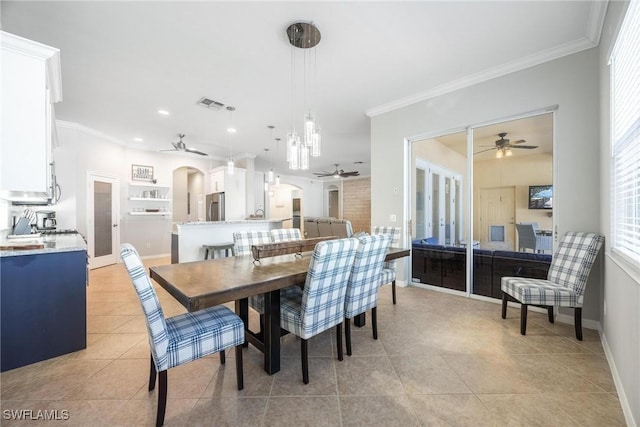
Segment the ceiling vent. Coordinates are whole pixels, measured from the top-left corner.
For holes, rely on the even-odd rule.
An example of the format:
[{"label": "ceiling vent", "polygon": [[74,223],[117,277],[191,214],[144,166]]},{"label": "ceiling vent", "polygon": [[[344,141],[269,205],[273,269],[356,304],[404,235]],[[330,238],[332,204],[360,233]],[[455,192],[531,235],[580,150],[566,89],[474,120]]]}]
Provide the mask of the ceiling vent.
[{"label": "ceiling vent", "polygon": [[197,101],[197,105],[213,110],[220,110],[224,105],[224,104],[213,100],[206,97],[203,97]]}]

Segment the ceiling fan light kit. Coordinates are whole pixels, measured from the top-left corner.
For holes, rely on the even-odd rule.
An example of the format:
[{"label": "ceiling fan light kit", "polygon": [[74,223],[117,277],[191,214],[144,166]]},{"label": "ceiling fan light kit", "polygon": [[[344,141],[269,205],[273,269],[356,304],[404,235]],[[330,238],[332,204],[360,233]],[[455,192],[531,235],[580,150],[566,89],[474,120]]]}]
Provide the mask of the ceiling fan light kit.
[{"label": "ceiling fan light kit", "polygon": [[207,156],[207,154],[194,148],[190,148],[186,146],[186,144],[182,141],[186,134],[178,134],[179,142],[171,142],[173,149],[163,150],[159,150],[162,152],[173,152],[177,151],[184,152],[201,155],[203,156]]},{"label": "ceiling fan light kit", "polygon": [[482,150],[473,154],[478,154],[495,149],[496,151],[495,158],[499,159],[505,157],[509,157],[513,155],[512,149],[534,149],[539,147],[536,145],[520,145],[527,141],[523,139],[512,142],[508,139],[505,138],[507,134],[506,132],[502,132],[497,135],[501,139],[496,140],[493,147]]},{"label": "ceiling fan light kit", "polygon": [[[307,103],[307,68],[309,68],[309,74],[314,76],[309,79],[314,89],[309,91],[315,95],[316,48],[321,38],[320,30],[311,22],[305,21],[298,21],[289,25],[286,30],[287,35],[291,48],[291,94],[292,116],[292,131],[288,132],[286,141],[287,161],[291,170],[307,170],[309,166],[309,157],[319,157],[321,153],[321,136],[320,129],[317,123],[315,114]],[[303,80],[304,86],[303,93],[305,108],[302,136],[295,131],[295,123],[293,107],[294,103],[295,73],[295,48],[303,49],[304,61]],[[309,51],[313,48],[313,58]],[[313,73],[310,72],[313,67]]]}]

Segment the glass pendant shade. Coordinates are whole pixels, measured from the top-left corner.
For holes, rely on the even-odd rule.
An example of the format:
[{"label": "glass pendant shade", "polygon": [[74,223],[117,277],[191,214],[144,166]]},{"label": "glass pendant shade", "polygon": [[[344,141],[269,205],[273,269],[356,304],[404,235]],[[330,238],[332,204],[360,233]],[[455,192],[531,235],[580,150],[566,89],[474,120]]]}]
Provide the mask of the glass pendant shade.
[{"label": "glass pendant shade", "polygon": [[300,139],[296,132],[294,131],[287,135],[287,158],[289,162],[289,168],[293,170],[297,170],[301,168],[300,161],[302,145]]},{"label": "glass pendant shade", "polygon": [[274,173],[273,169],[270,169],[267,174],[267,181],[268,183],[272,183],[274,180]]},{"label": "glass pendant shade", "polygon": [[309,146],[306,144],[301,144],[299,149],[300,155],[300,169],[303,170],[308,170],[309,168]]},{"label": "glass pendant shade", "polygon": [[315,119],[314,114],[310,112],[305,115],[304,124],[304,142],[307,146],[311,146],[316,127],[315,124]]},{"label": "glass pendant shade", "polygon": [[228,173],[229,175],[233,175],[234,173],[234,162],[232,158],[229,158],[228,162],[227,163]]},{"label": "glass pendant shade", "polygon": [[498,149],[496,153],[496,158],[498,158],[498,159],[503,157],[504,153],[503,153],[502,149]]},{"label": "glass pendant shade", "polygon": [[321,131],[320,127],[316,127],[314,134],[312,135],[310,156],[314,157],[319,157],[321,154]]},{"label": "glass pendant shade", "polygon": [[275,185],[278,186],[280,185],[280,176],[277,176],[275,181]]},{"label": "glass pendant shade", "polygon": [[266,182],[264,184],[264,191],[268,191],[269,189],[269,184],[270,183]]},{"label": "glass pendant shade", "polygon": [[512,151],[510,149],[506,149],[505,154],[508,157],[513,155]]}]

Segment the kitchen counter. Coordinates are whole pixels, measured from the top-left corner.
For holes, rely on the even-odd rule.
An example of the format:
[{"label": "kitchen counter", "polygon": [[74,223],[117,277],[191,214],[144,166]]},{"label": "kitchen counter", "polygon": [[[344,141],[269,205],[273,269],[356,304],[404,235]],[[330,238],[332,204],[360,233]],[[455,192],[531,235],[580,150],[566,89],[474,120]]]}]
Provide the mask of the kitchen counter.
[{"label": "kitchen counter", "polygon": [[174,224],[174,230],[172,238],[172,262],[187,262],[203,260],[205,251],[202,245],[208,245],[233,242],[233,233],[238,231],[261,230],[269,231],[267,230],[282,228],[282,224],[285,219],[253,219],[221,221],[178,223]]},{"label": "kitchen counter", "polygon": [[43,245],[43,248],[35,249],[16,249],[0,250],[0,257],[18,256],[29,255],[67,252],[78,251],[87,251],[87,245],[81,234],[76,234],[41,235],[40,237],[29,237],[8,239],[5,231],[0,237],[0,246],[12,246],[16,247],[26,245]]}]

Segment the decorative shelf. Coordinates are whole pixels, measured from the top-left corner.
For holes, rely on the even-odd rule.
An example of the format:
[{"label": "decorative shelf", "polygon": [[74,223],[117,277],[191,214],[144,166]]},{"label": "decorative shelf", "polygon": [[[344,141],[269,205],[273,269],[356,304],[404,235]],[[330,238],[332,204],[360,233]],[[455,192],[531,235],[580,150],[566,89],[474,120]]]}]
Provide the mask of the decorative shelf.
[{"label": "decorative shelf", "polygon": [[142,201],[161,202],[171,202],[171,199],[155,198],[150,198],[134,197],[130,197],[129,200],[134,201]]},{"label": "decorative shelf", "polygon": [[152,182],[147,183],[137,182],[129,182],[129,185],[135,187],[146,187],[155,188],[168,189],[171,187],[150,183]]}]

